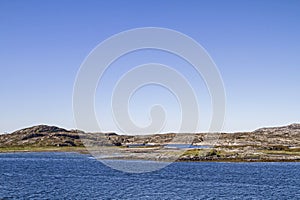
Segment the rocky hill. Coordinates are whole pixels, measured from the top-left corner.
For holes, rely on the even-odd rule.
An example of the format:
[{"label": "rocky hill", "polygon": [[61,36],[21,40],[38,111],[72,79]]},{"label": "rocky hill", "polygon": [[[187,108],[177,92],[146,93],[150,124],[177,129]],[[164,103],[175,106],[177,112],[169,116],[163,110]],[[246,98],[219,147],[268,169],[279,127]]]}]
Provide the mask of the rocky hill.
[{"label": "rocky hill", "polygon": [[228,145],[229,146],[265,146],[265,147],[270,146],[275,146],[277,145],[293,147],[294,146],[300,146],[300,124],[291,124],[291,125],[279,127],[263,128],[258,129],[252,132],[246,132],[229,134],[223,133],[220,136],[217,145],[222,146]]},{"label": "rocky hill", "polygon": [[0,135],[0,147],[19,146],[81,146],[82,144],[79,135],[80,132],[76,131],[70,131],[60,128],[54,126],[41,125],[35,126],[28,128],[22,129],[14,132],[10,134],[4,134]]}]

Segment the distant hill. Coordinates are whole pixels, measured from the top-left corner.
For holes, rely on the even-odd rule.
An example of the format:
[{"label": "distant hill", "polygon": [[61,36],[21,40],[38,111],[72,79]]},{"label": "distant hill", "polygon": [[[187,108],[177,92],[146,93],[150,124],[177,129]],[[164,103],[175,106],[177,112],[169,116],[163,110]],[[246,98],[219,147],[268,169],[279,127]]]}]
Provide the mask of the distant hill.
[{"label": "distant hill", "polygon": [[37,125],[39,126],[34,126],[16,131],[10,134],[6,134],[0,135],[0,147],[15,146],[82,146],[82,142],[80,140],[79,135],[77,131],[71,131],[61,128],[53,126],[41,125]]},{"label": "distant hill", "polygon": [[[95,142],[95,139],[103,145],[112,145],[119,146],[133,144],[164,144],[172,141],[175,135],[174,133],[162,134],[156,134],[144,136],[138,136],[118,135],[115,133],[87,133],[77,130],[68,130],[54,126],[40,125],[19,130],[9,134],[4,134],[0,135],[0,147],[17,146],[84,146],[80,138],[90,139],[91,142]],[[291,124],[291,125],[279,127],[263,128],[258,129],[252,132],[222,133],[218,134],[218,141],[211,145],[208,141],[204,141],[206,133],[188,134],[194,136],[194,144],[202,145],[233,146],[249,146],[247,145],[272,146],[280,145],[289,146],[300,146],[300,124]],[[207,142],[204,145],[203,142]]]},{"label": "distant hill", "polygon": [[275,127],[261,128],[256,130],[255,132],[282,132],[280,133],[285,132],[291,132],[296,131],[297,133],[300,129],[300,124],[294,123],[295,124],[291,124],[286,126]]}]

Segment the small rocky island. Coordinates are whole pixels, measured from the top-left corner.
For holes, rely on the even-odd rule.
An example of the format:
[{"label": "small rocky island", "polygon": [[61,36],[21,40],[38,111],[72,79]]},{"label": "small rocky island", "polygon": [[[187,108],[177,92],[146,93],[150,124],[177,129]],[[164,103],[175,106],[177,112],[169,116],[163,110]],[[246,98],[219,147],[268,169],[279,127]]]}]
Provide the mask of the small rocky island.
[{"label": "small rocky island", "polygon": [[[68,151],[84,153],[90,153],[94,155],[100,155],[105,159],[142,159],[164,161],[201,161],[256,162],[300,162],[300,124],[291,124],[291,125],[279,127],[263,128],[250,132],[224,133],[211,133],[177,134],[173,133],[144,135],[121,135],[114,133],[88,133],[78,130],[68,130],[54,126],[40,125],[19,130],[9,134],[0,134],[0,152],[25,152],[48,151]],[[178,143],[180,137],[187,137],[192,138],[188,144]],[[208,138],[214,138],[212,141]]]}]

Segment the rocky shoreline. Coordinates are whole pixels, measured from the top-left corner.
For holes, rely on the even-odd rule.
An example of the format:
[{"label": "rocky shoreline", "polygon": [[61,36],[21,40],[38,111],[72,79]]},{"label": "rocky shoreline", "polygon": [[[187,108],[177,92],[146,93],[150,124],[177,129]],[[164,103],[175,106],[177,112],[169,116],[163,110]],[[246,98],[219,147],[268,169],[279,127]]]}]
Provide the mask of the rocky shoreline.
[{"label": "rocky shoreline", "polygon": [[41,125],[19,130],[9,134],[0,134],[0,152],[25,152],[48,151],[60,151],[86,153],[90,153],[103,159],[138,159],[162,161],[207,162],[300,162],[300,124],[290,124],[292,125],[269,128],[263,128],[250,132],[226,133],[213,133],[177,134],[173,133],[146,135],[141,136],[135,135],[119,135],[115,133],[87,133],[77,130],[67,130],[53,126]]}]

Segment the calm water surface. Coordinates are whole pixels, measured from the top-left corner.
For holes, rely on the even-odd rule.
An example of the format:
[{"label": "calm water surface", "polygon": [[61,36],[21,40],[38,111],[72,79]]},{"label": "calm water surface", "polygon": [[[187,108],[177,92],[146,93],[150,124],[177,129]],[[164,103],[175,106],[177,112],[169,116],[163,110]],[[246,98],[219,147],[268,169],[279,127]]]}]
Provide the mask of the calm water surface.
[{"label": "calm water surface", "polygon": [[[300,163],[198,163],[186,162],[174,163],[159,171],[143,174],[130,174],[121,172],[108,168],[100,162],[87,155],[82,155],[74,153],[6,153],[0,155],[0,199],[300,199]],[[126,161],[116,161],[124,164]]]}]

